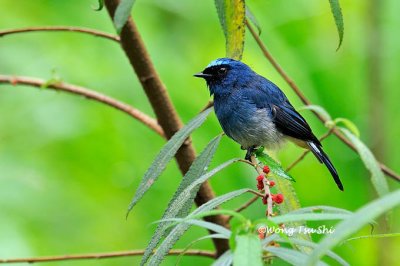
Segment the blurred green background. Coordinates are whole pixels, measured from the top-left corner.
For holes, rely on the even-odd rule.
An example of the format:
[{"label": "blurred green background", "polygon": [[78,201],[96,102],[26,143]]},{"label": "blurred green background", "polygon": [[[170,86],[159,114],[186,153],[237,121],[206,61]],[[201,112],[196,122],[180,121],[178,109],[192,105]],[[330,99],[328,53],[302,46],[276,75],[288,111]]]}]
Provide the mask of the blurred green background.
[{"label": "blurred green background", "polygon": [[[142,176],[163,144],[163,140],[131,117],[103,105],[79,97],[29,87],[0,85],[0,258],[25,257],[111,251],[145,248],[155,227],[151,222],[159,219],[181,177],[175,162],[171,163],[163,175],[126,220],[125,211]],[[248,4],[258,19],[263,31],[261,37],[278,61],[313,102],[325,107],[333,117],[345,117],[354,121],[361,131],[361,137],[388,166],[400,173],[400,152],[399,65],[400,59],[399,2],[395,0],[377,1],[341,0],[345,21],[345,35],[342,47],[336,52],[338,39],[328,1],[312,0],[281,1],[277,0],[247,0]],[[210,100],[204,81],[193,78],[192,74],[201,70],[212,60],[225,55],[224,38],[212,0],[202,1],[149,0],[136,2],[133,14],[154,63],[184,123],[196,114]],[[0,38],[0,74],[21,75],[50,79],[53,70],[66,82],[91,88],[126,102],[153,116],[151,108],[123,52],[117,44],[107,40],[76,33],[44,33],[11,35]],[[324,146],[341,175],[346,192],[339,192],[326,169],[310,155],[291,171],[298,181],[294,185],[303,206],[328,205],[354,210],[376,197],[367,172],[356,154],[334,137],[324,140]],[[114,33],[113,25],[106,11],[94,12],[97,1],[1,0],[0,29],[50,25],[68,25],[88,27]],[[352,241],[337,248],[337,252],[353,265],[396,265],[400,238],[382,240],[372,239]],[[258,72],[278,84],[297,108],[302,105],[288,86],[265,59],[248,32],[243,60]],[[245,187],[255,187],[255,173],[245,165],[235,165],[214,177],[211,182],[217,194]],[[192,136],[197,151],[201,150],[211,138],[222,131],[214,115]],[[245,156],[237,144],[225,137],[212,163],[212,168],[230,158]],[[135,265],[140,261],[138,257],[115,259],[49,263],[45,265]],[[303,151],[289,143],[279,156],[283,165],[288,165]],[[194,228],[178,242],[177,247],[184,247],[199,236],[206,234],[205,230]],[[265,208],[258,202],[244,212],[251,219],[263,218]],[[305,115],[318,137],[327,130],[308,110]],[[212,260],[205,258],[183,257],[182,265],[208,264]],[[246,195],[225,205],[233,209],[252,196]],[[399,211],[393,217],[392,232],[400,232]],[[194,247],[212,249],[211,241],[203,241]],[[164,265],[174,265],[177,257],[169,257]],[[358,234],[365,235],[371,231],[367,226]],[[390,180],[391,189],[400,187]],[[376,25],[374,15],[381,16]]]}]

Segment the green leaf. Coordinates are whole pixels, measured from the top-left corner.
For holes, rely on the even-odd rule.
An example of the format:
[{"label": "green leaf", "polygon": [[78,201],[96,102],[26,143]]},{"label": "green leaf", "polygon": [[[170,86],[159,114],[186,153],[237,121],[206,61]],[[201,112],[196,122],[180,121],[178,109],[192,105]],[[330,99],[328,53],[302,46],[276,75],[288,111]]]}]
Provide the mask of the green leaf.
[{"label": "green leaf", "polygon": [[279,215],[281,216],[276,216],[271,218],[271,221],[277,224],[290,222],[299,221],[311,221],[330,220],[338,220],[345,219],[350,216],[350,214],[336,213],[312,213],[296,214],[292,214],[288,213],[290,214]]},{"label": "green leaf", "polygon": [[132,8],[135,2],[135,0],[121,0],[121,1],[116,10],[114,16],[114,24],[116,29],[119,34],[126,23],[131,13]]},{"label": "green leaf", "polygon": [[[161,263],[165,256],[173,246],[191,225],[186,223],[182,223],[175,226],[170,232],[159,247],[151,258],[149,265],[158,265]],[[204,204],[199,207],[188,216],[190,218],[191,215],[196,215],[203,212],[211,210],[224,203],[251,190],[249,189],[242,189],[240,190],[234,191],[220,196],[213,199]]]},{"label": "green leaf", "polygon": [[97,8],[93,7],[94,12],[95,11],[99,11],[103,9],[104,5],[104,0],[98,0],[98,7]]},{"label": "green leaf", "polygon": [[226,237],[220,234],[211,234],[199,238],[189,243],[183,250],[177,258],[176,261],[176,265],[180,265],[180,261],[187,251],[189,249],[196,243],[206,239],[226,239]]},{"label": "green leaf", "polygon": [[245,0],[215,0],[215,3],[217,10],[220,22],[225,36],[226,42],[226,56],[235,59],[239,60],[241,59],[244,47],[245,33]]},{"label": "green leaf", "polygon": [[[282,247],[277,247],[269,246],[265,248],[265,250],[270,252],[276,256],[289,263],[293,265],[304,265],[307,259],[307,255],[298,251]],[[327,266],[327,264],[321,261],[317,261],[314,265],[323,266]]]},{"label": "green leaf", "polygon": [[[205,173],[217,148],[219,144],[221,139],[221,135],[219,135],[210,142],[199,156],[195,160],[183,178],[178,188],[175,192],[172,198],[169,203],[167,208],[164,212],[162,219],[177,217],[182,217],[186,216],[189,212],[192,205],[197,192],[201,184],[197,185],[196,189],[190,194],[190,196],[184,199],[181,198],[177,200],[178,197],[182,192],[185,189],[190,185],[197,179]],[[153,249],[157,246],[161,239],[166,233],[165,227],[168,225],[161,222],[157,227],[148,245],[142,258],[141,265],[144,265],[152,253]]]},{"label": "green leaf", "polygon": [[[309,241],[301,239],[295,238],[290,238],[290,241],[295,244],[311,248],[314,248],[318,246],[316,243]],[[328,251],[327,253],[327,257],[328,256],[335,260],[341,265],[345,266],[349,266],[349,265],[345,260],[335,253],[331,251]],[[288,240],[280,238],[275,238],[274,241],[282,242],[287,243],[288,241]]]},{"label": "green leaf", "polygon": [[[224,239],[228,239],[231,235],[231,231],[220,225],[206,221],[199,220],[195,219],[191,219],[194,217],[190,216],[190,220],[189,218],[170,218],[161,220],[155,222],[176,222],[176,224],[180,224],[184,223],[192,225],[196,225],[205,229],[207,229],[215,232],[222,235]],[[197,215],[193,216],[196,217],[196,216]]]},{"label": "green leaf", "polygon": [[289,180],[295,182],[295,179],[283,169],[281,165],[273,159],[267,154],[259,150],[257,150],[255,154],[256,154],[257,159],[265,165],[267,165],[270,169],[273,174],[278,176]]},{"label": "green leaf", "polygon": [[390,233],[386,234],[375,234],[360,236],[347,239],[341,244],[343,244],[350,241],[363,239],[380,238],[400,237],[400,233]]},{"label": "green leaf", "polygon": [[344,118],[336,118],[333,122],[337,125],[341,123],[348,129],[357,137],[359,138],[360,136],[360,132],[358,128],[351,120]]},{"label": "green leaf", "polygon": [[371,180],[373,185],[379,196],[383,196],[389,192],[389,189],[387,181],[382,171],[378,162],[372,153],[366,145],[358,138],[348,130],[344,128],[340,127],[340,129],[343,133],[354,145],[364,164],[371,174]]},{"label": "green leaf", "polygon": [[248,6],[247,4],[246,6],[246,18],[256,27],[258,31],[258,35],[261,35],[262,30],[259,23],[257,19],[251,11]]},{"label": "green leaf", "polygon": [[234,253],[233,265],[238,266],[246,265],[259,266],[263,265],[261,257],[262,251],[260,241],[256,235],[252,233],[249,234],[236,236],[236,247]]},{"label": "green leaf", "polygon": [[183,143],[195,129],[197,129],[205,120],[211,111],[211,107],[198,115],[193,119],[185,126],[180,130],[166,143],[157,156],[150,167],[146,172],[135,194],[133,199],[129,205],[127,215],[128,215],[131,210],[147,191],[158,178],[164,170],[168,162],[174,157],[176,153]]},{"label": "green leaf", "polygon": [[341,208],[338,208],[329,206],[317,205],[318,206],[303,207],[305,208],[298,209],[290,212],[290,214],[296,214],[311,213],[322,212],[326,213],[347,214],[352,214],[352,212]]},{"label": "green leaf", "polygon": [[306,110],[310,110],[318,114],[322,117],[328,121],[332,121],[332,119],[330,115],[322,106],[316,105],[306,105],[299,108],[298,109],[299,111]]},{"label": "green leaf", "polygon": [[344,25],[342,11],[340,5],[339,0],[329,0],[331,11],[333,15],[337,29],[339,36],[339,43],[337,49],[338,50],[342,44],[344,32]]},{"label": "green leaf", "polygon": [[228,266],[232,265],[233,261],[233,256],[231,252],[231,250],[228,250],[220,256],[212,265],[213,266]]},{"label": "green leaf", "polygon": [[360,229],[374,219],[379,216],[400,204],[400,190],[396,190],[398,191],[393,192],[366,205],[365,205],[336,226],[334,233],[326,236],[322,239],[318,245],[310,255],[307,262],[307,265],[313,265],[328,251],[335,246],[341,242],[346,238]]}]

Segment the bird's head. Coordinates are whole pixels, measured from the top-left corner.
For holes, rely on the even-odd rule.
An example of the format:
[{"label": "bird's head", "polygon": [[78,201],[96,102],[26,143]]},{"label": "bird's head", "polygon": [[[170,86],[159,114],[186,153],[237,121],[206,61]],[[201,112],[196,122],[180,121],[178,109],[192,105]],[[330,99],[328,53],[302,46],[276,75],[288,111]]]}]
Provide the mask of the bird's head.
[{"label": "bird's head", "polygon": [[247,65],[239,61],[229,58],[220,58],[211,62],[203,71],[196,74],[193,76],[205,79],[210,90],[210,94],[228,93],[236,87],[246,83],[247,81],[254,73]]}]

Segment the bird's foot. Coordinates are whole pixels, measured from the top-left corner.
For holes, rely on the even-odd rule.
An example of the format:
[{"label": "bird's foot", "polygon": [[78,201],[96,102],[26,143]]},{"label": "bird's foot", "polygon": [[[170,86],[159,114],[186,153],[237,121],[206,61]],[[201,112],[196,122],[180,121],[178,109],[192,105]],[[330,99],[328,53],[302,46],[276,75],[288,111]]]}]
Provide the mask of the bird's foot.
[{"label": "bird's foot", "polygon": [[248,148],[247,147],[247,151],[245,156],[245,160],[247,160],[251,162],[251,157],[256,150],[257,150],[256,147],[257,146],[252,146]]}]

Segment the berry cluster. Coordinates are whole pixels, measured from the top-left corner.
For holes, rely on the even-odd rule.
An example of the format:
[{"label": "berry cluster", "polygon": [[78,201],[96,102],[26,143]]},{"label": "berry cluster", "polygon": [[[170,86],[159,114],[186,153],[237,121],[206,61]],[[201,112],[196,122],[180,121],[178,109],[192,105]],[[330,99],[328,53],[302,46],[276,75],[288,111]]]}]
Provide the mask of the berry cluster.
[{"label": "berry cluster", "polygon": [[[265,185],[268,185],[270,189],[271,188],[274,187],[275,183],[273,180],[267,180],[266,177],[270,172],[270,168],[268,166],[264,166],[263,169],[263,173],[265,173],[260,175],[256,177],[257,183],[257,189],[261,191],[265,188]],[[277,204],[281,204],[284,200],[284,198],[282,194],[278,193],[279,194],[266,194],[262,199],[263,204],[265,204],[265,206],[268,202],[268,197],[271,196],[273,202]]]}]

